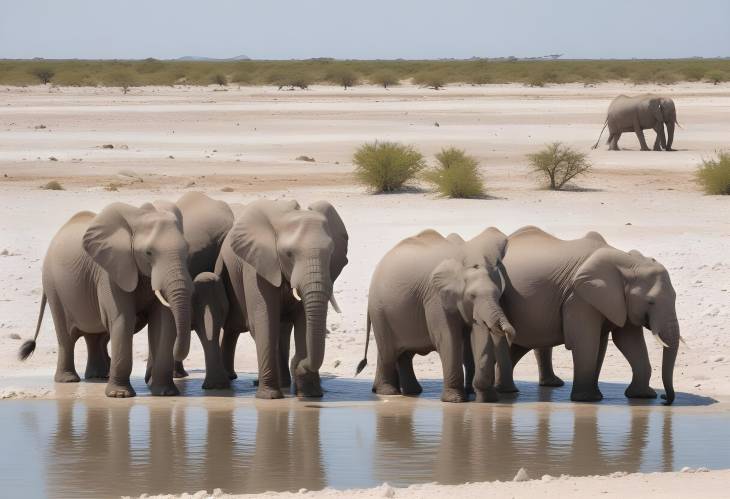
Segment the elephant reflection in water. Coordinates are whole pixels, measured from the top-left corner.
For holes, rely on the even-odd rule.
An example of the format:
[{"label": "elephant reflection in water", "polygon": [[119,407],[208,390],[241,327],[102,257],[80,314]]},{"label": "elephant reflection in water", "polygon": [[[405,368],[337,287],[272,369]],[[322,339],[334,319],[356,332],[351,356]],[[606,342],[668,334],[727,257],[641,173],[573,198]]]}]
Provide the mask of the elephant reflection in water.
[{"label": "elephant reflection in water", "polygon": [[419,431],[418,423],[414,424],[414,405],[394,411],[390,408],[378,409],[375,460],[375,473],[377,480],[400,485],[429,481],[450,484],[478,481],[511,480],[521,467],[526,468],[531,477],[538,478],[544,474],[561,475],[609,474],[617,471],[634,472],[643,471],[642,463],[660,463],[660,471],[673,470],[672,414],[664,412],[662,424],[661,447],[653,451],[657,454],[648,457],[650,412],[639,409],[629,412],[630,422],[609,413],[610,409],[586,407],[576,412],[550,409],[523,413],[496,407],[462,407],[444,406],[441,410],[441,428],[434,431]]},{"label": "elephant reflection in water", "polygon": [[[233,492],[259,492],[267,490],[297,490],[302,487],[318,491],[326,485],[321,453],[318,410],[261,409],[257,411],[255,430],[246,417],[237,425],[235,404],[215,408],[156,405],[127,404],[113,407],[94,407],[78,401],[60,400],[58,404],[57,422],[48,456],[47,492],[58,497],[73,497],[83,492],[98,496],[136,495],[153,492],[178,493],[219,488]],[[246,433],[255,431],[255,446],[242,445]],[[204,424],[207,428],[205,435],[198,431]]]}]

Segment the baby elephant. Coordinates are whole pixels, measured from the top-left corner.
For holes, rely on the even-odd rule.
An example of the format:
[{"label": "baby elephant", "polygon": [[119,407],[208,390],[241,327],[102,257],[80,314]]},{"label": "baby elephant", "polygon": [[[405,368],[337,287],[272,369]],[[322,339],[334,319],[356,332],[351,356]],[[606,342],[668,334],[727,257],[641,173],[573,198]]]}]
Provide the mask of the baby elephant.
[{"label": "baby elephant", "polygon": [[474,382],[477,401],[497,401],[497,394],[493,387],[494,365],[487,346],[490,334],[513,336],[515,332],[498,304],[506,282],[500,269],[507,238],[498,229],[490,228],[466,242],[454,233],[446,237],[430,229],[402,241],[386,254],[377,267],[372,278],[369,294],[365,355],[358,368],[358,374],[366,365],[370,328],[372,324],[378,349],[378,359],[373,391],[381,395],[415,395],[423,391],[413,372],[412,359],[415,354],[425,355],[435,350],[439,353],[443,366],[444,386],[441,400],[447,402],[463,402],[467,400],[463,367],[464,343],[470,341],[478,369]]}]

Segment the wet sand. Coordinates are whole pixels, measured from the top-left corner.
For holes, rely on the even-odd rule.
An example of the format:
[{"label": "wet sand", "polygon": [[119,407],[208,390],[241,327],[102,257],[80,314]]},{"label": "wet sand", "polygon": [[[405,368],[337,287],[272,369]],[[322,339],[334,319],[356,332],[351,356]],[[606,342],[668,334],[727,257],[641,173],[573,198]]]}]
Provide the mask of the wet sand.
[{"label": "wet sand", "polygon": [[[0,397],[5,405],[20,397],[58,398],[52,377],[55,366],[55,336],[49,314],[43,324],[36,353],[25,364],[15,360],[19,339],[32,336],[41,294],[40,275],[42,257],[53,234],[73,213],[86,209],[97,210],[113,200],[136,204],[155,199],[176,200],[184,191],[199,190],[230,202],[247,202],[262,196],[296,198],[303,206],[317,199],[329,199],[343,216],[351,236],[350,263],[334,287],[343,315],[331,314],[323,375],[349,379],[363,353],[366,296],[371,272],[382,255],[400,239],[429,227],[470,237],[491,224],[508,233],[526,224],[538,225],[564,238],[580,237],[589,230],[598,230],[618,249],[638,249],[665,264],[678,292],[677,305],[680,323],[689,348],[680,348],[675,375],[675,388],[685,396],[707,397],[724,402],[730,400],[730,348],[727,338],[730,315],[730,262],[726,245],[730,237],[730,198],[702,195],[692,178],[698,161],[727,146],[730,129],[730,87],[695,84],[662,87],[609,85],[587,88],[569,85],[535,89],[516,86],[455,87],[440,91],[403,87],[388,91],[367,87],[344,91],[325,87],[302,92],[280,92],[273,89],[231,88],[226,93],[203,88],[141,88],[124,97],[110,89],[0,89],[0,270],[6,285],[0,289]],[[410,142],[430,157],[443,146],[460,146],[479,158],[490,198],[482,200],[443,200],[426,189],[403,194],[372,196],[353,183],[351,155],[358,143],[377,139]],[[664,92],[674,96],[683,128],[676,131],[675,153],[640,153],[635,137],[625,133],[620,144],[626,151],[589,150],[600,130],[609,101],[618,93]],[[527,170],[524,154],[559,139],[589,153],[595,173],[576,182],[579,190],[555,193],[539,189]],[[617,387],[615,404],[625,409],[630,405],[619,393],[630,380],[629,366],[611,343],[600,379]],[[254,345],[247,334],[240,339],[235,367],[243,377],[252,377],[256,369]],[[356,384],[365,404],[377,404],[368,391],[377,359],[372,341],[368,366]],[[437,380],[441,370],[438,358],[433,354],[414,360],[417,376]],[[144,331],[135,336],[135,376],[142,376],[147,343]],[[556,372],[568,381],[572,376],[572,362],[568,351],[555,349]],[[535,362],[527,357],[518,367],[515,376],[529,386],[537,379]],[[648,336],[647,341],[654,368],[653,385],[660,389],[660,352]],[[193,371],[203,369],[202,351],[195,339],[186,365]],[[76,348],[77,370],[83,374],[86,347],[81,341]],[[47,192],[37,187],[55,178],[67,189]],[[183,404],[197,405],[199,389],[189,393]],[[555,391],[553,402],[568,402],[568,391]],[[313,164],[295,159],[302,154],[316,158]],[[153,403],[177,405],[182,398]],[[244,390],[236,398],[250,398],[253,394]],[[88,398],[81,382],[79,399]],[[28,375],[42,381],[26,384]],[[139,401],[148,394],[141,385]],[[104,190],[112,182],[117,191]],[[199,375],[185,384],[200,382]]]}]

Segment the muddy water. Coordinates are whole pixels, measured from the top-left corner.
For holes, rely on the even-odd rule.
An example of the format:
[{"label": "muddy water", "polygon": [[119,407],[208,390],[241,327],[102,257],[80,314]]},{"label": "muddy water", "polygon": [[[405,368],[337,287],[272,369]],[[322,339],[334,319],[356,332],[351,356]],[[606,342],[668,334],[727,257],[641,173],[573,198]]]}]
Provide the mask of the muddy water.
[{"label": "muddy water", "polygon": [[[366,487],[386,482],[399,486],[432,481],[449,484],[476,481],[511,479],[521,466],[532,476],[569,474],[576,475],[679,470],[684,467],[730,468],[730,412],[724,403],[707,405],[707,399],[678,398],[679,405],[668,409],[656,403],[630,405],[607,389],[607,403],[589,405],[540,402],[541,396],[525,387],[518,400],[494,405],[448,405],[437,402],[438,387],[426,383],[426,396],[419,399],[389,398],[385,402],[364,394],[365,400],[347,400],[348,384],[329,382],[330,390],[323,402],[290,399],[264,402],[246,396],[199,396],[190,384],[187,397],[168,399],[141,397],[131,400],[108,400],[94,394],[82,397],[60,396],[53,400],[0,401],[0,472],[4,497],[90,497],[169,493],[218,488],[228,492]],[[561,399],[564,389],[550,392]]]}]

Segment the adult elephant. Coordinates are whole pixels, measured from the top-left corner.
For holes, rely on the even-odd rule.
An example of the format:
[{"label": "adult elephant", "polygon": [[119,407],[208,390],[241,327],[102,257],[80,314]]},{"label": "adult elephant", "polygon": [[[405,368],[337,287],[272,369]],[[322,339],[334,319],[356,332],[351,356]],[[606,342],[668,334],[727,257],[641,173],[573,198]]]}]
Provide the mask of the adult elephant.
[{"label": "adult elephant", "polygon": [[[167,201],[157,201],[153,204],[159,209],[170,211],[182,220],[183,234],[188,246],[188,271],[194,279],[194,292],[192,298],[192,319],[191,328],[196,331],[204,351],[206,370],[203,388],[230,388],[230,379],[223,366],[219,341],[221,328],[228,309],[228,303],[223,282],[213,271],[224,240],[233,225],[234,213],[225,201],[215,200],[200,192],[189,192],[180,197],[175,203]],[[178,378],[187,377],[182,360],[189,354],[190,336],[189,331],[187,336],[179,336],[175,343],[175,362],[174,377]],[[150,355],[148,361],[147,380],[151,374],[152,359]]]},{"label": "adult elephant", "polygon": [[[250,331],[256,343],[259,381],[256,397],[267,399],[284,397],[280,388],[290,386],[293,375],[296,393],[312,397],[322,397],[319,372],[324,357],[328,300],[339,311],[333,293],[333,284],[347,263],[348,234],[341,218],[333,206],[325,201],[315,202],[305,210],[295,201],[260,200],[247,205],[241,212],[223,243],[215,272],[223,278],[230,301],[230,309],[225,321],[222,342],[224,364],[230,373],[234,373],[235,346],[240,333]],[[294,327],[296,352],[289,367],[288,362],[291,328]]]},{"label": "adult elephant", "polygon": [[[674,401],[673,374],[680,336],[675,306],[676,295],[666,268],[651,258],[645,257],[637,251],[624,252],[609,246],[598,233],[591,232],[581,239],[561,240],[535,227],[524,227],[509,236],[503,263],[507,274],[507,285],[501,305],[517,331],[511,347],[511,358],[513,366],[529,349],[542,349],[541,377],[558,381],[549,363],[551,347],[564,343],[573,354],[574,376],[571,401],[597,401],[603,398],[597,384],[610,332],[614,342],[631,366],[633,378],[625,393],[626,397],[655,398],[657,393],[649,386],[651,368],[642,328],[650,329],[657,341],[664,346],[662,372],[667,405]],[[499,373],[500,383],[512,384],[512,370],[508,369]]]},{"label": "adult elephant", "polygon": [[39,318],[34,339],[26,341],[20,349],[20,358],[25,360],[34,350],[46,303],[50,306],[58,341],[58,362],[54,378],[56,382],[78,382],[79,378],[74,365],[74,344],[80,336],[110,337],[112,349],[109,377],[105,392],[109,397],[130,397],[136,394],[130,383],[133,357],[132,335],[148,323],[157,334],[150,340],[154,358],[151,373],[150,390],[153,395],[175,395],[179,393],[173,381],[173,346],[176,338],[189,337],[193,283],[187,268],[188,245],[183,236],[181,220],[171,212],[157,209],[149,203],[138,208],[124,203],[112,203],[97,214],[87,211],[76,214],[63,226],[52,240],[43,264],[43,293]]},{"label": "adult elephant", "polygon": [[[608,126],[609,130],[609,136],[607,141],[610,150],[618,150],[618,140],[623,132],[633,132],[637,135],[642,151],[649,151],[644,135],[643,130],[652,128],[657,134],[653,147],[654,152],[662,149],[673,151],[672,147],[675,128],[677,121],[674,101],[668,97],[651,94],[632,96],[621,95],[615,98],[611,103],[608,110],[606,121],[601,132]],[[601,135],[593,147],[597,148]],[[666,124],[667,134],[665,137],[664,128]]]},{"label": "adult elephant", "polygon": [[371,323],[378,348],[378,359],[373,391],[382,395],[415,395],[422,391],[413,371],[412,360],[415,354],[424,355],[436,350],[442,361],[444,384],[441,400],[447,402],[463,402],[467,400],[463,367],[465,343],[470,343],[479,368],[473,384],[478,402],[497,401],[493,386],[494,364],[485,356],[491,333],[500,336],[513,335],[514,331],[498,303],[506,285],[499,264],[507,241],[506,236],[494,228],[490,228],[466,242],[455,233],[445,237],[433,230],[427,230],[402,241],[385,255],[374,271],[368,297],[368,316],[365,357],[358,367],[358,374],[367,363],[367,351]]}]

